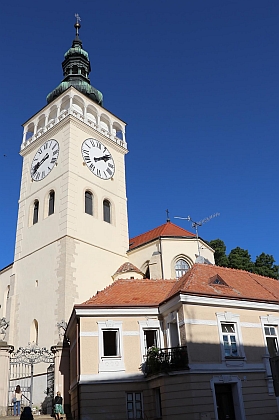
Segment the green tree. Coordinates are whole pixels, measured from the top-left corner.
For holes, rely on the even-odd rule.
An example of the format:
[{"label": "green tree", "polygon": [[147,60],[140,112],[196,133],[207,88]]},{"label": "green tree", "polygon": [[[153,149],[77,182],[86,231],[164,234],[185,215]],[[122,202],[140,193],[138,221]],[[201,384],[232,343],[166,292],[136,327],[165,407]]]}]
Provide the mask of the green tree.
[{"label": "green tree", "polygon": [[272,278],[279,279],[279,266],[274,264],[275,262],[273,255],[262,253],[258,256],[257,256],[255,261],[254,268],[254,272],[261,275]]},{"label": "green tree", "polygon": [[239,247],[235,247],[237,248],[232,249],[228,256],[228,267],[232,268],[241,269],[246,271],[250,271],[254,272],[254,263],[252,262],[251,257],[247,250],[245,250]]},{"label": "green tree", "polygon": [[208,242],[209,246],[215,250],[214,259],[215,257],[215,264],[219,266],[227,267],[228,265],[228,258],[226,254],[226,246],[224,242],[220,239],[215,239]]}]

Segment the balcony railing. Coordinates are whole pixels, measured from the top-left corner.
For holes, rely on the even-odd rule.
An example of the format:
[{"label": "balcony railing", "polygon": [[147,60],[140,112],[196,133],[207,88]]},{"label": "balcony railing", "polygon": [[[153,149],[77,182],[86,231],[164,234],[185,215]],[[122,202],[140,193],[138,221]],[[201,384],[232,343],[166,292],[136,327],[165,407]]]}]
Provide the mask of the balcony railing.
[{"label": "balcony railing", "polygon": [[185,370],[189,369],[188,361],[188,357],[187,346],[180,346],[182,347],[165,348],[161,349],[154,347],[149,348],[147,353],[146,360],[144,366],[144,372],[146,376],[155,374],[160,373],[166,373],[170,371],[179,370]]}]

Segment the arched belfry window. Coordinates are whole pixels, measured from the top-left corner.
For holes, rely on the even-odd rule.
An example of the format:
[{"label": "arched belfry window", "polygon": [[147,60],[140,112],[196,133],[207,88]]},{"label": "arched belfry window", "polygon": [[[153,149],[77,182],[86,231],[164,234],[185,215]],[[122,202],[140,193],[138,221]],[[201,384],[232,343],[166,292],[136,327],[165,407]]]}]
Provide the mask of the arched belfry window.
[{"label": "arched belfry window", "polygon": [[111,205],[109,201],[108,200],[104,200],[103,203],[103,220],[106,222],[111,223]]},{"label": "arched belfry window", "polygon": [[93,215],[93,195],[90,191],[86,191],[85,194],[85,213],[90,214],[88,215]]},{"label": "arched belfry window", "polygon": [[188,263],[184,260],[182,259],[180,259],[176,261],[175,266],[175,271],[176,277],[177,279],[184,275],[189,269],[190,267]]},{"label": "arched belfry window", "polygon": [[55,195],[55,193],[52,189],[49,194],[48,209],[48,214],[49,216],[53,214],[54,214]]},{"label": "arched belfry window", "polygon": [[34,201],[33,214],[33,225],[37,223],[38,222],[39,208],[39,201],[37,200]]}]

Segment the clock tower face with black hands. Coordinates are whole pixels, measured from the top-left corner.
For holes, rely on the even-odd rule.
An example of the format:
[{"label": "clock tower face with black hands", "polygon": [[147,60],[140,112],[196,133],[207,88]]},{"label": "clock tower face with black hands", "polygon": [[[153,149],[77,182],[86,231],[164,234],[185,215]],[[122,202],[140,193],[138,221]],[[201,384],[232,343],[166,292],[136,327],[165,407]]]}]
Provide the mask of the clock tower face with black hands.
[{"label": "clock tower face with black hands", "polygon": [[53,169],[57,161],[59,154],[59,144],[56,140],[52,139],[46,142],[39,148],[34,157],[31,166],[31,176],[32,180],[37,181],[43,180]]},{"label": "clock tower face with black hands", "polygon": [[114,161],[111,154],[107,148],[99,141],[93,138],[89,138],[84,141],[81,148],[81,151],[84,162],[93,174],[100,178],[105,180],[110,179],[113,177],[115,170],[115,166]]}]

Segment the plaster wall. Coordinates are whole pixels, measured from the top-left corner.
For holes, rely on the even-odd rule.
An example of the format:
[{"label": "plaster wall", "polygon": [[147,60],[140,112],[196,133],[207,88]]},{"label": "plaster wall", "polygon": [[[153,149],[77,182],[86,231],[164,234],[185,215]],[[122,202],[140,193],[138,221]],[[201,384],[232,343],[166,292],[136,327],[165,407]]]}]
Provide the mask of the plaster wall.
[{"label": "plaster wall", "polygon": [[94,375],[98,374],[98,365],[100,357],[99,350],[99,340],[102,340],[98,333],[98,322],[112,320],[115,322],[120,321],[122,322],[122,338],[123,346],[121,349],[121,356],[123,357],[125,368],[125,373],[129,374],[132,373],[139,374],[142,361],[140,338],[140,330],[139,321],[146,321],[146,317],[121,317],[109,316],[105,318],[89,317],[82,317],[80,320],[80,363],[81,375]]},{"label": "plaster wall", "polygon": [[0,319],[7,316],[7,299],[9,299],[9,295],[10,277],[12,276],[13,270],[13,265],[10,265],[0,271]]},{"label": "plaster wall", "polygon": [[[195,238],[191,239],[179,238],[163,238],[161,240],[161,248],[159,239],[128,252],[129,261],[145,273],[147,266],[147,261],[149,264],[150,274],[150,278],[157,279],[164,277],[165,279],[174,278],[176,277],[175,270],[175,261],[180,257],[186,259],[190,266],[194,264],[198,255],[197,242]],[[201,255],[202,256],[207,259],[214,265],[214,252],[200,241]],[[161,257],[163,262],[163,271],[161,267]]]},{"label": "plaster wall", "polygon": [[[220,375],[216,377],[213,372],[208,374],[195,374],[189,372],[182,374],[166,375],[136,382],[132,381],[127,377],[126,381],[120,382],[114,381],[109,383],[100,381],[95,383],[81,383],[79,396],[80,406],[80,419],[91,417],[97,420],[103,420],[109,418],[122,419],[127,417],[126,408],[126,392],[141,392],[145,418],[156,418],[155,388],[159,388],[161,396],[162,418],[166,420],[184,420],[185,416],[190,420],[206,420],[215,418],[214,391],[210,382],[216,378],[222,383],[234,384],[235,379],[240,382],[240,397],[243,402],[244,415],[240,420],[259,420],[263,418],[270,420],[274,419],[278,411],[275,397],[267,394],[264,373],[236,374],[230,371],[230,375]],[[74,390],[72,412],[73,418],[77,420],[77,406],[73,403],[77,401]],[[109,399],[110,404],[106,404]]]},{"label": "plaster wall", "polygon": [[263,357],[267,351],[262,325],[260,317],[273,317],[277,320],[274,324],[278,323],[278,311],[265,311],[253,309],[245,309],[235,308],[199,305],[195,305],[183,304],[184,318],[184,325],[190,361],[194,363],[221,363],[221,358],[220,339],[217,320],[216,313],[226,313],[235,315],[239,315],[239,327],[241,331],[242,342],[245,354],[247,360],[247,364],[258,363],[263,364]]}]

